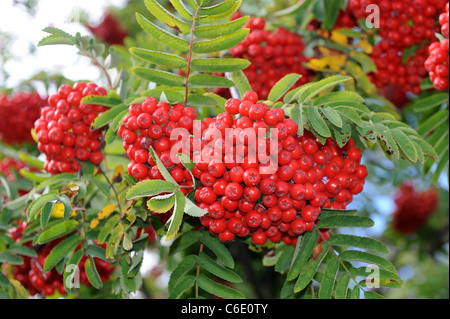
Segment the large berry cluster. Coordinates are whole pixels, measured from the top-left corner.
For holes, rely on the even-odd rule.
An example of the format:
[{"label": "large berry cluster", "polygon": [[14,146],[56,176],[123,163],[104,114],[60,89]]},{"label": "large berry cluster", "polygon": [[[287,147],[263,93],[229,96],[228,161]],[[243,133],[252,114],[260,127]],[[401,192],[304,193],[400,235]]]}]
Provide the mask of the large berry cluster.
[{"label": "large berry cluster", "polygon": [[435,42],[430,45],[428,49],[429,53],[429,56],[425,62],[425,67],[428,72],[434,87],[438,90],[449,90],[449,78],[448,80],[449,72],[449,39],[447,38],[440,42]]},{"label": "large berry cluster", "polygon": [[[60,238],[44,245],[32,246],[31,242],[25,243],[25,246],[34,249],[37,253],[37,257],[22,256],[23,264],[13,266],[12,271],[15,279],[19,281],[27,290],[32,297],[38,293],[47,296],[52,296],[57,290],[60,294],[65,295],[66,291],[63,280],[63,276],[54,268],[48,272],[44,272],[43,268],[46,258],[57,244],[61,242],[64,238]],[[102,282],[106,282],[110,277],[115,269],[107,262],[94,257],[96,268],[101,278]],[[26,222],[22,222],[16,227],[10,230],[9,235],[15,242],[20,241],[23,237],[23,233],[28,225]],[[84,262],[87,256],[84,256],[79,264],[80,283],[87,286],[91,286],[87,277],[84,268]],[[80,245],[77,250],[81,248]]]},{"label": "large berry cluster", "polygon": [[420,82],[427,77],[427,71],[424,65],[428,55],[427,47],[423,46],[417,50],[413,56],[408,57],[404,64],[404,50],[400,48],[391,45],[391,41],[383,40],[373,47],[371,58],[377,66],[377,71],[369,75],[372,81],[380,90],[383,95],[395,104],[400,107],[407,101],[407,93],[411,92],[418,95],[421,91]]},{"label": "large berry cluster", "polygon": [[303,64],[309,60],[303,53],[305,46],[300,35],[295,34],[285,28],[279,27],[273,32],[265,29],[265,20],[262,18],[250,18],[246,26],[251,30],[246,39],[235,47],[231,49],[232,56],[236,58],[244,58],[249,60],[251,64],[244,72],[248,79],[253,90],[263,99],[267,99],[269,93],[274,84],[284,76],[290,73],[296,73],[304,76],[295,84],[299,86],[310,81],[311,76],[309,72]]},{"label": "large berry cluster", "polygon": [[349,10],[358,18],[365,18],[373,12],[365,9],[372,4],[377,5],[380,9],[380,26],[379,33],[382,38],[391,41],[396,47],[405,48],[414,45],[420,45],[424,42],[433,40],[438,27],[436,20],[445,7],[445,0],[398,0],[394,1],[384,0],[349,0]]},{"label": "large berry cluster", "polygon": [[[242,99],[229,99],[225,105],[226,113],[219,114],[216,118],[208,118],[202,121],[203,129],[202,149],[200,154],[194,154],[193,176],[200,180],[201,185],[195,192],[195,199],[198,205],[210,213],[200,218],[201,224],[223,241],[233,240],[236,236],[242,237],[251,236],[253,244],[264,245],[268,240],[275,242],[282,240],[287,244],[293,244],[298,236],[306,231],[311,231],[323,208],[338,209],[345,209],[352,200],[354,195],[361,192],[367,175],[366,167],[360,164],[361,153],[351,139],[342,149],[330,139],[322,146],[312,134],[307,132],[302,136],[298,136],[298,123],[286,117],[283,109],[270,109],[263,103],[258,103],[258,95],[254,92],[246,92]],[[219,129],[222,137],[211,141],[208,132]],[[255,130],[255,140],[246,129]],[[227,134],[227,129],[233,129],[233,134]]]},{"label": "large berry cluster", "polygon": [[396,206],[396,208],[393,214],[393,229],[397,232],[403,234],[412,234],[417,232],[427,221],[432,213],[438,208],[439,196],[437,191],[433,188],[430,189],[424,192],[418,192],[412,183],[406,183],[401,185],[394,199]]},{"label": "large berry cluster", "polygon": [[37,93],[18,92],[13,95],[9,96],[5,94],[0,94],[0,140],[7,144],[15,144],[32,143],[34,142],[31,133],[35,120],[39,118],[41,108],[45,106],[45,100]]},{"label": "large berry cluster", "polygon": [[[139,181],[149,179],[163,179],[163,178],[150,152],[150,147],[152,147],[164,166],[167,168],[174,180],[181,186],[193,186],[192,178],[188,170],[184,167],[182,163],[174,163],[174,160],[178,153],[174,153],[173,146],[180,140],[171,140],[171,134],[176,128],[184,129],[189,133],[187,137],[193,133],[193,125],[197,115],[195,108],[191,107],[185,107],[179,103],[174,105],[158,100],[153,97],[147,97],[142,104],[132,104],[129,108],[129,114],[123,119],[123,123],[118,130],[118,134],[123,140],[123,146],[127,153],[128,157],[131,161],[128,166],[128,173]],[[187,194],[189,188],[181,188]]]},{"label": "large berry cluster", "polygon": [[4,159],[0,161],[0,174],[2,174],[9,180],[7,181],[13,182],[17,179],[15,173],[20,171],[20,169],[24,168],[26,165],[26,163],[20,160],[15,159],[11,157],[5,157]]},{"label": "large berry cluster", "polygon": [[449,2],[447,2],[445,9],[445,11],[440,14],[439,17],[439,22],[441,26],[441,30],[440,28],[441,33],[444,37],[448,39],[449,37]]},{"label": "large berry cluster", "polygon": [[91,95],[98,95],[103,96],[108,93],[103,87],[99,87],[94,83],[77,82],[72,87],[66,84],[60,86],[57,93],[50,96],[48,100],[48,106],[42,108],[40,118],[36,120],[34,127],[37,135],[38,143],[38,149],[47,156],[47,160],[44,167],[49,173],[54,174],[79,171],[81,167],[80,161],[90,161],[97,166],[102,162],[103,156],[100,150],[102,138],[102,130],[91,130],[91,124],[106,108],[102,106],[81,103],[82,98]]},{"label": "large berry cluster", "polygon": [[[380,19],[379,36],[383,39],[374,48],[371,57],[377,66],[377,71],[369,75],[381,94],[391,101],[398,107],[403,107],[409,100],[409,93],[417,94],[421,92],[420,82],[428,76],[424,63],[429,54],[427,49],[431,42],[435,40],[435,33],[439,28],[437,20],[445,5],[445,0],[399,0],[395,1],[381,0],[349,0],[348,9],[356,18],[366,18],[374,12],[366,9],[369,5],[377,5],[380,10]],[[414,55],[406,57],[411,51],[415,51]]]},{"label": "large berry cluster", "polygon": [[449,87],[449,82],[448,78],[449,74],[449,2],[447,2],[445,11],[439,15],[439,21],[441,25],[441,33],[444,38],[439,42],[435,42],[430,45],[428,49],[429,55],[425,63],[425,67],[429,73],[429,76],[432,82],[434,87],[438,90],[447,90]]},{"label": "large berry cluster", "polygon": [[108,11],[104,16],[101,22],[97,25],[88,24],[87,27],[94,35],[103,41],[110,45],[124,45],[124,39],[128,36],[128,32],[122,27],[116,17],[112,13]]}]

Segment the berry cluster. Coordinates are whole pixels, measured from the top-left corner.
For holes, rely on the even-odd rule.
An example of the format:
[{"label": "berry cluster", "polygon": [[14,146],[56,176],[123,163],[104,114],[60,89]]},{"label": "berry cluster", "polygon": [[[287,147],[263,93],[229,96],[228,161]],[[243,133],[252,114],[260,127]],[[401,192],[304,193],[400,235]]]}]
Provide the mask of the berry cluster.
[{"label": "berry cluster", "polygon": [[[372,81],[377,87],[381,94],[400,108],[408,102],[410,93],[415,94],[421,93],[420,82],[428,76],[424,63],[429,54],[427,49],[431,42],[435,40],[435,33],[439,28],[437,20],[445,5],[445,0],[398,0],[394,1],[382,0],[349,0],[348,9],[356,18],[367,18],[371,11],[366,12],[367,5],[377,5],[380,10],[380,22],[379,35],[382,40],[374,48],[371,57],[377,66],[377,72],[370,74]],[[405,57],[412,49],[416,51],[413,56]]]},{"label": "berry cluster", "polygon": [[1,141],[7,144],[15,144],[32,143],[34,142],[31,133],[35,120],[39,118],[41,108],[45,106],[45,100],[37,93],[18,92],[13,95],[9,96],[5,94],[0,94],[0,141]]},{"label": "berry cluster", "polygon": [[191,135],[193,132],[193,125],[197,115],[195,108],[191,107],[185,107],[179,103],[174,105],[158,100],[153,97],[147,97],[142,104],[132,104],[129,108],[129,114],[123,119],[123,123],[118,130],[118,135],[123,139],[123,146],[127,153],[128,157],[131,161],[128,166],[128,173],[139,181],[150,179],[163,179],[163,178],[149,150],[151,146],[163,164],[168,170],[173,178],[179,185],[184,186],[182,190],[186,195],[193,184],[192,177],[187,169],[179,162],[174,164],[174,160],[179,154],[174,150],[174,146],[180,140],[171,140],[171,134],[176,128],[184,129]]},{"label": "berry cluster", "polygon": [[365,18],[373,12],[366,12],[367,6],[372,4],[377,5],[380,9],[380,26],[379,33],[382,38],[391,41],[393,46],[404,48],[422,44],[433,40],[438,27],[436,20],[445,7],[445,0],[398,0],[394,1],[384,0],[350,0],[348,7],[351,12],[358,18]]},{"label": "berry cluster", "polygon": [[411,234],[415,233],[426,223],[430,216],[438,207],[439,196],[437,191],[433,188],[430,189],[424,192],[418,192],[415,188],[412,183],[406,183],[401,185],[394,199],[396,205],[396,209],[393,214],[393,223],[392,225],[395,231],[402,234]]},{"label": "berry cluster", "polygon": [[269,92],[276,82],[289,73],[296,73],[304,76],[295,84],[299,86],[311,80],[311,76],[308,70],[304,67],[303,63],[308,61],[308,58],[303,55],[305,45],[302,40],[301,36],[297,35],[282,27],[277,28],[273,33],[265,28],[265,20],[262,18],[250,18],[246,26],[251,30],[246,39],[235,47],[231,49],[232,56],[236,58],[244,58],[249,60],[251,64],[244,72],[248,79],[252,88],[263,99],[267,99]]},{"label": "berry cluster", "polygon": [[429,56],[425,62],[425,67],[428,72],[434,87],[438,90],[449,90],[449,78],[448,80],[449,72],[449,39],[447,38],[440,42],[435,42],[430,45],[428,49],[429,53]]},{"label": "berry cluster", "polygon": [[[360,164],[361,153],[351,140],[341,149],[330,139],[322,146],[311,132],[305,132],[304,136],[297,136],[298,123],[286,117],[283,109],[270,109],[263,103],[258,103],[258,95],[254,92],[246,92],[242,100],[230,99],[225,104],[226,113],[219,114],[216,118],[208,118],[202,121],[203,128],[201,153],[194,154],[193,176],[200,181],[201,185],[195,192],[195,199],[198,205],[210,213],[200,218],[201,224],[223,241],[229,241],[237,236],[242,237],[251,236],[253,244],[264,245],[268,240],[275,242],[282,240],[287,244],[295,244],[296,238],[306,231],[311,231],[323,208],[336,209],[345,209],[352,200],[354,195],[361,192],[367,175],[366,167]],[[210,131],[219,130],[222,137],[212,140],[208,138]],[[257,138],[253,140],[246,129],[253,129]],[[227,134],[227,128],[237,130],[231,134]]]},{"label": "berry cluster", "polygon": [[418,49],[413,56],[408,57],[404,64],[404,49],[393,46],[389,40],[383,40],[373,47],[371,58],[377,66],[377,71],[369,75],[372,81],[384,96],[390,100],[400,108],[408,100],[407,93],[411,92],[418,95],[421,91],[420,82],[427,77],[427,71],[424,65],[426,59],[428,55],[427,47],[423,46]]},{"label": "berry cluster", "polygon": [[11,182],[15,182],[16,178],[15,172],[19,172],[20,170],[26,166],[26,163],[20,160],[17,160],[11,157],[5,157],[4,159],[0,161],[0,174],[2,174]]},{"label": "berry cluster", "polygon": [[100,23],[95,26],[90,24],[86,26],[94,35],[106,43],[110,45],[124,45],[124,39],[128,36],[128,32],[124,29],[122,27],[117,19],[113,16],[111,12],[107,12]]},{"label": "berry cluster", "polygon": [[[24,245],[33,249],[39,254],[36,258],[32,257],[22,256],[23,264],[13,266],[12,271],[15,279],[19,281],[27,290],[32,297],[38,293],[48,296],[52,296],[57,291],[62,295],[66,295],[66,291],[63,280],[63,276],[54,268],[48,272],[43,272],[43,266],[47,257],[56,245],[61,242],[64,238],[60,238],[46,244],[37,246],[32,246],[30,241]],[[102,281],[105,282],[109,279],[115,269],[107,262],[94,257],[95,265]],[[10,230],[9,234],[12,239],[17,242],[23,238],[23,233],[28,224],[22,221],[17,227]],[[84,270],[84,261],[88,258],[84,255],[79,264],[80,283],[87,286],[91,286]],[[77,248],[77,250],[81,248],[81,244]]]},{"label": "berry cluster", "polygon": [[449,2],[446,3],[445,11],[440,14],[439,17],[439,22],[441,26],[441,30],[440,28],[441,33],[444,37],[448,39],[449,37]]},{"label": "berry cluster", "polygon": [[98,165],[103,161],[103,156],[100,150],[102,138],[102,130],[91,130],[91,124],[106,108],[102,106],[81,103],[82,98],[91,95],[105,96],[107,92],[103,87],[99,87],[94,83],[77,82],[72,87],[66,84],[60,86],[57,93],[50,96],[48,100],[48,106],[42,108],[40,118],[36,120],[34,127],[37,135],[38,143],[38,149],[47,156],[47,160],[44,167],[46,171],[52,174],[75,172],[79,171],[81,167],[80,161],[91,161],[94,165]]}]

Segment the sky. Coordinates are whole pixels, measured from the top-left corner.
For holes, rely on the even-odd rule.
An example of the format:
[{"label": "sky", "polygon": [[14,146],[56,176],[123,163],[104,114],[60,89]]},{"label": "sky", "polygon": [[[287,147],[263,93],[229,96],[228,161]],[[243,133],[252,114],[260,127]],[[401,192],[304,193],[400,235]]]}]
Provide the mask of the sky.
[{"label": "sky", "polygon": [[[99,77],[99,70],[92,65],[88,59],[78,56],[75,48],[68,46],[49,46],[37,47],[38,42],[48,34],[42,31],[46,26],[54,26],[72,34],[79,32],[83,35],[89,35],[90,31],[77,21],[77,8],[87,12],[91,23],[96,24],[100,21],[106,8],[111,5],[120,7],[126,4],[126,0],[37,0],[36,15],[31,15],[20,5],[14,5],[14,0],[0,0],[0,36],[5,33],[11,36],[13,40],[10,49],[14,59],[7,61],[3,67],[10,76],[5,84],[0,81],[0,87],[14,88],[22,81],[30,78],[40,71],[46,71],[50,73],[61,72],[64,77],[74,81],[83,79],[94,80]],[[30,54],[30,47],[35,49],[34,54]],[[38,91],[43,88],[36,87]]]}]

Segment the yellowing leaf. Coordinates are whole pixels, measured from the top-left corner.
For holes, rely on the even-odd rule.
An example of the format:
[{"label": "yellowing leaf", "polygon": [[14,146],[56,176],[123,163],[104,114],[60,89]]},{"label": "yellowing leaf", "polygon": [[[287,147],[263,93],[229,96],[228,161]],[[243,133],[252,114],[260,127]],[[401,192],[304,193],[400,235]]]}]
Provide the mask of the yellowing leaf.
[{"label": "yellowing leaf", "polygon": [[311,69],[315,70],[316,71],[321,71],[325,69],[328,65],[328,61],[327,63],[326,59],[323,58],[321,59],[313,59],[308,62],[307,66]]},{"label": "yellowing leaf", "polygon": [[90,228],[93,229],[97,227],[99,225],[100,221],[96,218],[95,218],[91,221],[90,226]]},{"label": "yellowing leaf", "polygon": [[[64,216],[64,204],[62,203],[56,203],[54,207],[52,212],[51,217],[58,218],[63,218]],[[72,212],[70,216],[72,217],[76,215],[77,214],[76,211],[72,211]]]},{"label": "yellowing leaf", "polygon": [[363,40],[358,43],[357,47],[362,49],[365,53],[370,54],[372,53],[372,49],[373,49],[372,45],[366,40]]},{"label": "yellowing leaf", "polygon": [[115,210],[117,206],[114,203],[103,208],[98,214],[98,218],[101,220],[105,219],[105,218],[109,217],[110,214]]},{"label": "yellowing leaf", "polygon": [[123,179],[122,178],[124,171],[124,167],[123,165],[119,165],[115,167],[112,180],[114,184],[115,183],[119,182]]},{"label": "yellowing leaf", "polygon": [[332,31],[331,36],[331,40],[336,43],[344,45],[348,45],[348,40],[347,36],[344,35],[338,32]]}]

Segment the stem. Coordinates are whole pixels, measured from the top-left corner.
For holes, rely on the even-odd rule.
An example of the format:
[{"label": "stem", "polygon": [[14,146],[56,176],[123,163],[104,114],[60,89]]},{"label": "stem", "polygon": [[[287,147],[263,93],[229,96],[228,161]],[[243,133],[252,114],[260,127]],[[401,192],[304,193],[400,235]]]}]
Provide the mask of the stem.
[{"label": "stem", "polygon": [[92,60],[95,65],[101,69],[101,70],[104,74],[107,80],[109,89],[112,90],[113,90],[112,82],[110,77],[106,70],[93,55],[84,49],[81,49],[80,47],[80,52],[81,52]]},{"label": "stem", "polygon": [[[200,272],[200,264],[197,264],[196,279],[195,294],[195,298],[198,299],[199,293],[198,280]],[[201,243],[199,251],[199,254],[202,253],[203,249],[203,243]]]},{"label": "stem", "polygon": [[189,85],[189,78],[191,70],[191,65],[193,50],[194,37],[194,33],[196,25],[196,21],[198,16],[201,5],[200,4],[197,8],[195,13],[193,17],[192,28],[191,26],[190,36],[189,53],[187,63],[187,68],[185,80],[185,100],[184,102],[185,106],[187,105],[189,89],[188,83]]},{"label": "stem", "polygon": [[322,234],[317,227],[316,223],[315,225],[314,223],[314,228],[318,231],[319,235],[326,244],[328,248],[333,254],[337,259],[341,265],[342,265],[346,272],[349,277],[353,280],[360,290],[365,291],[357,281],[351,274],[349,270],[336,253],[335,251]]},{"label": "stem", "polygon": [[115,198],[117,202],[117,207],[118,207],[120,212],[122,213],[122,210],[118,196],[118,194],[114,186],[104,171],[99,167],[100,168],[98,168],[100,172],[105,178],[108,184],[113,191],[115,196]]}]

